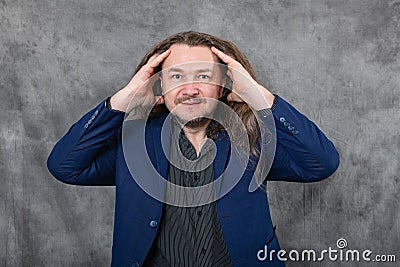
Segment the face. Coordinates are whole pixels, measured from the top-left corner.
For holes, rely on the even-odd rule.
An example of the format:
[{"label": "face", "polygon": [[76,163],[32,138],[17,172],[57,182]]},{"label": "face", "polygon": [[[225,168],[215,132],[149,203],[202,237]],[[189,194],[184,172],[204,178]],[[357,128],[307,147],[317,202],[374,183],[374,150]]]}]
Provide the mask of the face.
[{"label": "face", "polygon": [[162,67],[161,83],[164,97],[164,102],[169,111],[176,116],[183,122],[185,122],[211,115],[215,109],[217,102],[211,100],[220,98],[222,96],[223,84],[223,77],[217,57],[208,47],[198,46],[193,47],[175,44],[170,47],[171,53],[164,61]]}]

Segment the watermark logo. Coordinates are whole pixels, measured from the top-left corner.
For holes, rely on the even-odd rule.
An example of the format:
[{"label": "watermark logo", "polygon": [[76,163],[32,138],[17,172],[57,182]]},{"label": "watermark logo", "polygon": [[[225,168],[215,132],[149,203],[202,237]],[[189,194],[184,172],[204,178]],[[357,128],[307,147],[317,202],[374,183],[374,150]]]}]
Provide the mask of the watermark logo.
[{"label": "watermark logo", "polygon": [[339,238],[336,243],[336,244],[339,249],[343,249],[347,247],[348,243],[347,245],[347,240],[343,238]]},{"label": "watermark logo", "polygon": [[276,258],[280,261],[307,262],[320,262],[324,261],[341,262],[396,262],[396,254],[374,254],[371,250],[367,249],[361,251],[354,249],[348,249],[348,241],[344,238],[339,238],[336,243],[337,249],[330,247],[319,252],[313,249],[301,250],[289,250],[291,251],[281,250],[277,251],[273,249],[269,250],[266,244],[263,249],[260,249],[257,253],[257,259],[260,261],[271,261]]}]

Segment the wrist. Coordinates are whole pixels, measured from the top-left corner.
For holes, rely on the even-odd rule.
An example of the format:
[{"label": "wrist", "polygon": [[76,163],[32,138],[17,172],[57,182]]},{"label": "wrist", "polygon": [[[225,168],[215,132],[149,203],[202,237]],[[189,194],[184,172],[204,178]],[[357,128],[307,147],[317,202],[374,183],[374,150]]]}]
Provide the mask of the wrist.
[{"label": "wrist", "polygon": [[106,99],[105,106],[106,108],[111,111],[119,113],[124,113],[123,111],[119,110],[113,108],[111,102],[111,97],[109,97]]},{"label": "wrist", "polygon": [[275,96],[269,91],[264,87],[258,84],[258,88],[257,92],[256,92],[251,95],[253,96],[248,98],[248,103],[255,111],[266,109],[270,109],[273,105],[275,98]]},{"label": "wrist", "polygon": [[111,97],[109,103],[109,107],[113,110],[124,112],[126,112],[126,110],[129,104],[129,98],[130,100],[129,93],[123,89],[119,91],[112,96]]}]

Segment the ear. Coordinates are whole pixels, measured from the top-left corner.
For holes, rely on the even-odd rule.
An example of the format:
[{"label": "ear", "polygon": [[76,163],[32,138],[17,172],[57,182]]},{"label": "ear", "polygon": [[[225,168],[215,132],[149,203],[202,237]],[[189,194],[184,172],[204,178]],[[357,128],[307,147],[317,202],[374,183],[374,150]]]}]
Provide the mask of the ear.
[{"label": "ear", "polygon": [[160,86],[162,89],[162,72],[159,72],[158,74],[158,78],[156,79],[160,80]]},{"label": "ear", "polygon": [[219,90],[218,94],[218,98],[221,98],[223,94],[224,87],[222,86],[220,86],[218,90]]},{"label": "ear", "polygon": [[226,77],[225,77],[221,80],[221,84],[219,88],[219,98],[220,98],[222,97],[224,88],[226,84]]}]

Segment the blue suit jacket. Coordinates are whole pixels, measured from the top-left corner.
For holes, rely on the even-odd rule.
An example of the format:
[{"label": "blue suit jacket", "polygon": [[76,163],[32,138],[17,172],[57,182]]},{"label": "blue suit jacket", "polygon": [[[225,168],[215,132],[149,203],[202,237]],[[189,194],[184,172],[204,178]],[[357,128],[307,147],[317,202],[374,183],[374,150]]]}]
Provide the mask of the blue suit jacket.
[{"label": "blue suit jacket", "polygon": [[[122,126],[125,114],[107,109],[104,101],[73,125],[63,138],[56,144],[48,159],[48,168],[57,179],[68,184],[83,185],[116,185],[116,199],[112,259],[112,266],[141,266],[156,236],[158,224],[161,218],[163,203],[146,194],[133,178],[128,166],[139,169],[139,174],[146,175],[147,163],[143,160],[147,154],[152,164],[163,177],[167,177],[168,163],[164,153],[160,153],[161,141],[161,128],[166,116],[162,116],[147,122],[145,134],[138,125],[145,122],[135,121],[124,124],[124,148],[129,147],[129,151],[122,151]],[[266,180],[280,180],[298,182],[313,182],[328,178],[339,166],[339,156],[334,146],[314,124],[283,99],[279,97],[272,115],[275,121],[277,142],[273,163]],[[268,251],[280,249],[271,220],[266,192],[260,188],[253,192],[248,191],[254,168],[247,168],[239,182],[228,194],[217,200],[217,211],[226,244],[233,266],[284,266],[284,263],[279,261],[274,257],[273,261],[259,261],[256,253],[267,245]],[[223,134],[215,142],[217,149],[216,157],[213,163],[215,178],[223,172],[228,160],[227,155],[231,155],[229,138]],[[131,161],[127,164],[126,157]],[[163,190],[162,182],[159,188]]]}]

